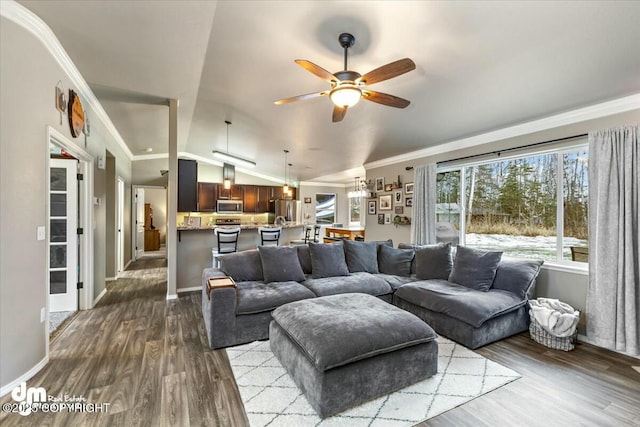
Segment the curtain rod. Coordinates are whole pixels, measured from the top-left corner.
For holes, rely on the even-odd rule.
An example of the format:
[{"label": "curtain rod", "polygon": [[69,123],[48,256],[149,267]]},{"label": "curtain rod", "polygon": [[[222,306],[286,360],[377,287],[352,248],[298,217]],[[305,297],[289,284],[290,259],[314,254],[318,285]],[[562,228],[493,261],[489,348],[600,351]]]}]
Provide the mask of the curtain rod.
[{"label": "curtain rod", "polygon": [[437,162],[437,165],[475,158],[480,157],[486,156],[494,154],[499,156],[503,153],[533,147],[549,144],[555,143],[587,136],[589,135],[586,133],[577,135],[540,142],[521,146],[508,148],[485,153],[466,156],[448,160]]}]

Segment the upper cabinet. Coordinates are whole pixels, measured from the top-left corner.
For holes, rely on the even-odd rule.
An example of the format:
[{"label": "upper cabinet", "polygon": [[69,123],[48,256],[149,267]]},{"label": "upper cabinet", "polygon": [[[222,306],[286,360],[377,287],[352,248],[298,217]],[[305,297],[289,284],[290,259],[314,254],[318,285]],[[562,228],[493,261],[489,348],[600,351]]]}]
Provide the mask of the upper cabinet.
[{"label": "upper cabinet", "polygon": [[256,213],[260,212],[258,209],[258,186],[252,185],[243,185],[243,206],[244,212],[251,213]]},{"label": "upper cabinet", "polygon": [[194,160],[190,160],[178,159],[178,212],[190,212],[197,211],[198,207],[197,168],[197,162]]},{"label": "upper cabinet", "polygon": [[217,184],[217,198],[224,200],[242,200],[243,196],[243,190],[242,185],[232,185],[230,189],[225,189],[222,183]]},{"label": "upper cabinet", "polygon": [[215,212],[216,208],[218,184],[214,183],[198,182],[198,210],[202,212]]}]

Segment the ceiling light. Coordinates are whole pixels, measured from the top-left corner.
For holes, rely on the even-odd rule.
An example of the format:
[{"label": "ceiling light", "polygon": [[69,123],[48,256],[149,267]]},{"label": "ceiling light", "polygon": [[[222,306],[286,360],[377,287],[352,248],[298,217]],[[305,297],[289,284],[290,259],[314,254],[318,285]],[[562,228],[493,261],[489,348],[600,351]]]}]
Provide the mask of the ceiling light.
[{"label": "ceiling light", "polygon": [[229,154],[229,148],[228,150],[229,140],[228,136],[229,134],[229,127],[232,123],[229,121],[225,120],[227,127],[227,148],[226,153],[218,150],[213,150],[213,156],[223,160],[224,161],[248,168],[252,168],[256,166],[255,162],[250,160],[244,159],[235,155]]},{"label": "ceiling light", "polygon": [[[292,188],[289,186],[286,192],[289,197],[292,197]],[[289,169],[289,179],[291,179],[291,168],[292,164],[290,163],[288,163]]]},{"label": "ceiling light", "polygon": [[362,180],[363,181],[359,181],[359,177],[355,177],[354,182],[354,190],[349,192],[348,193],[348,198],[362,198],[369,197],[369,193],[365,186],[366,186],[366,181]]},{"label": "ceiling light", "polygon": [[343,108],[347,107],[351,107],[358,103],[361,97],[362,93],[360,88],[354,84],[349,82],[345,82],[339,84],[334,88],[330,92],[330,97],[333,103],[337,106]]}]

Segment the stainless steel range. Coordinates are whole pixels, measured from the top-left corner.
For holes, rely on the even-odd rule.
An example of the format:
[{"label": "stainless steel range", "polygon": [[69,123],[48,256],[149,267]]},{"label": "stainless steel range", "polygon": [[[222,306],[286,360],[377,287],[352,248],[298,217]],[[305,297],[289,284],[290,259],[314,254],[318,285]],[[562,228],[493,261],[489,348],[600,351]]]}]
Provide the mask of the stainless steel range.
[{"label": "stainless steel range", "polygon": [[217,225],[225,225],[232,226],[241,225],[241,219],[239,218],[216,218],[215,223]]}]

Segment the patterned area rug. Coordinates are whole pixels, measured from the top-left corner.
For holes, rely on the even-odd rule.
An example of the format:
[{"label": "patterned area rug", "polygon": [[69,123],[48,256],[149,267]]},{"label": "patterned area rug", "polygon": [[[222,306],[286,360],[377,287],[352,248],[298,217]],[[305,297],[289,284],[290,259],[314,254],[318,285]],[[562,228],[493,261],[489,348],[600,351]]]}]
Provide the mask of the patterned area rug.
[{"label": "patterned area rug", "polygon": [[439,336],[438,340],[439,348],[438,373],[430,378],[398,391],[379,398],[326,419],[320,419],[271,351],[267,340],[226,349],[251,426],[410,426],[454,408],[519,378],[519,374],[485,358],[462,346]]}]

